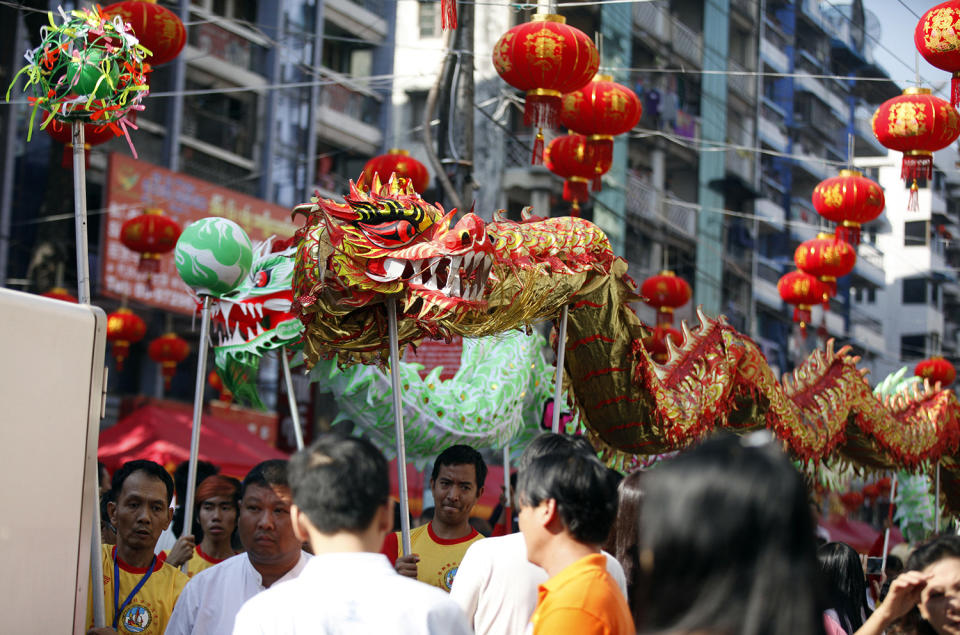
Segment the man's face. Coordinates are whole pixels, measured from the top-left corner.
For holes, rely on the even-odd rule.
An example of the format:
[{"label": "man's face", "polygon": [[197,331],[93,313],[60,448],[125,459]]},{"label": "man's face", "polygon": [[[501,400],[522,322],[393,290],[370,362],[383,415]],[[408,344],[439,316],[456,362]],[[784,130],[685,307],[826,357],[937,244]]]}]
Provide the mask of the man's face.
[{"label": "man's face", "polygon": [[292,498],[290,488],[281,486],[269,487],[249,484],[241,501],[237,524],[240,539],[246,549],[251,561],[256,564],[267,564],[280,563],[290,560],[302,547],[294,534],[290,513]]},{"label": "man's face", "polygon": [[237,516],[237,510],[232,498],[225,496],[214,496],[201,502],[198,511],[200,524],[204,534],[209,535],[216,540],[230,536],[236,526]]},{"label": "man's face", "polygon": [[160,479],[142,471],[135,471],[125,479],[117,501],[107,505],[111,524],[115,527],[117,535],[117,543],[131,549],[137,550],[154,548],[161,533],[166,529],[172,517],[172,511],[168,506],[166,485]]},{"label": "man's face", "polygon": [[430,482],[431,489],[435,504],[435,519],[447,525],[457,525],[467,522],[471,511],[484,489],[477,487],[476,470],[474,464],[441,465],[436,478]]}]

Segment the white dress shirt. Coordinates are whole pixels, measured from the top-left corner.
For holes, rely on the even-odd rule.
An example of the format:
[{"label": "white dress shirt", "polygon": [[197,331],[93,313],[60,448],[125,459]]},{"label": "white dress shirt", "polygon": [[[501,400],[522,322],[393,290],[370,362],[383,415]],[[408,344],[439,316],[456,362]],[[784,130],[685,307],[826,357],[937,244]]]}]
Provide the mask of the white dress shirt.
[{"label": "white dress shirt", "polygon": [[[549,576],[545,570],[527,561],[527,550],[522,532],[485,539],[471,545],[462,559],[449,596],[461,607],[475,633],[487,635],[511,635],[524,633],[528,623],[537,605],[539,585],[547,581]],[[607,569],[625,595],[626,581],[622,566],[611,554],[603,552],[607,560]]]},{"label": "white dress shirt", "polygon": [[383,554],[365,552],[319,554],[314,557],[297,579],[274,586],[248,601],[236,616],[233,635],[290,634],[333,634],[468,635],[472,633],[459,607],[441,590],[398,574]]},{"label": "white dress shirt", "polygon": [[[176,603],[172,616],[165,631],[166,635],[229,635],[233,629],[235,616],[245,602],[265,590],[260,573],[250,563],[248,555],[244,553],[231,557],[216,565],[197,574],[188,582]],[[296,578],[301,573],[312,556],[301,551],[300,558],[296,565],[273,585]]]}]

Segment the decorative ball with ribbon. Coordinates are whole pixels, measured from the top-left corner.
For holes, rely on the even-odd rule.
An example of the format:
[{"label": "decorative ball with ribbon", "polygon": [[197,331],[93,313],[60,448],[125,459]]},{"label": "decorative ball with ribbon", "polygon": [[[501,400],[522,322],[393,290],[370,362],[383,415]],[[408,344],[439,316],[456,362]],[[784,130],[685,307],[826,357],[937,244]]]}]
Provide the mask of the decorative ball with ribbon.
[{"label": "decorative ball with ribbon", "polygon": [[955,107],[960,103],[960,37],[960,0],[949,0],[927,10],[921,17],[914,31],[914,42],[917,49],[927,62],[938,68],[952,73],[951,92],[951,105]]},{"label": "decorative ball with ribbon", "polygon": [[184,229],[175,247],[175,262],[178,273],[187,285],[201,295],[220,296],[234,289],[249,272],[252,263],[253,251],[250,239],[237,223],[221,217],[207,217],[194,222]]},{"label": "decorative ball with ribbon", "polygon": [[902,95],[890,99],[880,105],[873,115],[872,126],[875,136],[884,147],[904,153],[901,176],[906,182],[912,182],[908,209],[915,212],[918,208],[918,179],[932,179],[933,153],[947,146],[960,136],[960,115],[948,102],[932,95],[929,88],[911,87],[904,90]]},{"label": "decorative ball with ribbon", "polygon": [[40,125],[43,129],[54,120],[71,123],[77,121],[102,126],[106,125],[118,136],[127,134],[128,112],[144,108],[139,104],[148,91],[144,60],[147,52],[120,18],[107,19],[94,8],[65,12],[61,10],[62,24],[57,25],[50,13],[51,25],[41,28],[41,44],[26,54],[27,65],[16,74],[11,89],[21,75],[26,77],[24,91],[33,110],[28,129],[28,141],[31,137],[37,110],[45,110],[48,114]]},{"label": "decorative ball with ribbon", "polygon": [[875,182],[854,170],[841,170],[838,176],[822,180],[814,189],[812,200],[815,209],[819,215],[838,224],[836,236],[856,247],[860,242],[862,224],[872,221],[882,213],[885,207],[885,198],[882,188]]},{"label": "decorative ball with ribbon", "polygon": [[514,27],[501,36],[493,49],[493,64],[501,78],[513,87],[526,92],[524,124],[538,128],[531,163],[540,164],[544,147],[543,128],[555,129],[560,109],[562,95],[581,88],[595,75],[599,67],[599,53],[591,38],[581,31],[566,24],[563,16],[551,14],[537,13],[527,22]]}]

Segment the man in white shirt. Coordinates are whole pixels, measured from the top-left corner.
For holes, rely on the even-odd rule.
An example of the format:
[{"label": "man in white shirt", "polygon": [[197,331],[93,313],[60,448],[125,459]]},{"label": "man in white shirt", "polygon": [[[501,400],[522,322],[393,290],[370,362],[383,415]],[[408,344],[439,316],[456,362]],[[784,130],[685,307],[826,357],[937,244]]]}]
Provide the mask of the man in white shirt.
[{"label": "man in white shirt", "polygon": [[[522,532],[486,539],[470,546],[462,560],[449,595],[461,608],[475,632],[487,635],[507,635],[523,633],[537,605],[539,586],[548,580],[549,576],[544,569],[528,561],[526,544]],[[544,434],[533,440],[524,455],[520,470],[535,458],[571,447],[582,446],[583,452],[592,453],[592,449],[585,442],[574,437]],[[607,570],[616,581],[622,592],[626,595],[626,578],[621,564],[610,554],[603,552],[606,558]]]},{"label": "man in white shirt", "polygon": [[366,439],[327,434],[291,459],[289,471],[294,503],[291,508],[294,528],[300,538],[309,540],[315,555],[298,578],[278,585],[247,601],[236,616],[233,635],[316,633],[393,633],[405,635],[466,635],[472,632],[458,606],[439,589],[398,574],[379,550],[393,523],[392,504],[389,498],[388,464],[381,453]]},{"label": "man in white shirt", "polygon": [[256,465],[243,481],[237,529],[246,552],[230,558],[194,576],[182,591],[166,630],[166,635],[215,635],[231,633],[236,615],[245,601],[279,582],[296,578],[304,569],[310,556],[301,549],[301,542],[294,533],[291,517],[291,491],[287,478],[287,461],[271,460]]}]

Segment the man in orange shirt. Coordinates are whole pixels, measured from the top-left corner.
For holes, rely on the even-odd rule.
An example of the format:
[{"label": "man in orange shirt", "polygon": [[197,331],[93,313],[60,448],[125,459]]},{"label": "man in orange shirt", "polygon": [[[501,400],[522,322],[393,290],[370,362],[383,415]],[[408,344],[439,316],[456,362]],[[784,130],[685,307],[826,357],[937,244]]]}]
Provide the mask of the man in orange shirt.
[{"label": "man in orange shirt", "polygon": [[529,620],[533,633],[566,634],[633,635],[636,631],[626,599],[615,581],[607,571],[605,557],[601,554],[600,545],[607,537],[617,511],[616,482],[607,468],[593,455],[572,446],[528,461],[521,459],[521,469],[518,481],[519,522],[527,547],[528,560],[546,570],[551,577],[539,586],[537,608]]}]

